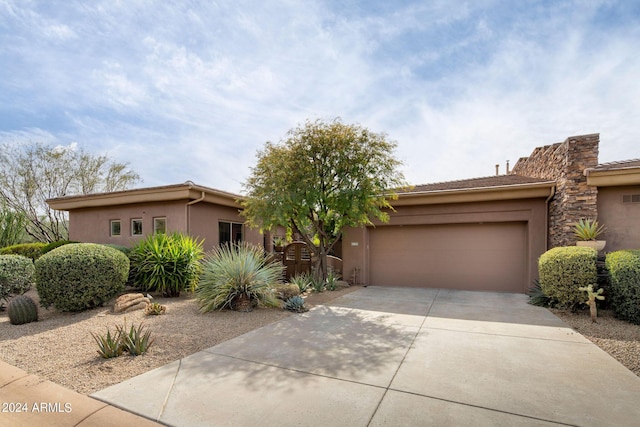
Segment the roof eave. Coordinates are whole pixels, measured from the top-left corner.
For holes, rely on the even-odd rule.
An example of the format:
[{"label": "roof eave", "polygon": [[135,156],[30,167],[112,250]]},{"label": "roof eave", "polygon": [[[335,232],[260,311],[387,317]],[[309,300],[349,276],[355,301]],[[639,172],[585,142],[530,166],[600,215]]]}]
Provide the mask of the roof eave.
[{"label": "roof eave", "polygon": [[145,188],[106,193],[102,193],[54,198],[46,201],[51,208],[57,210],[69,211],[74,209],[91,208],[134,204],[183,200],[187,202],[201,199],[206,202],[237,208],[241,207],[236,200],[239,196],[209,188],[190,184]]},{"label": "roof eave", "polygon": [[640,167],[630,167],[628,168],[624,168],[608,170],[600,170],[589,169],[585,170],[585,174],[587,177],[587,185],[598,187],[623,186],[630,185],[640,185]]},{"label": "roof eave", "polygon": [[546,181],[546,182],[500,186],[428,191],[400,193],[398,195],[398,199],[391,202],[391,206],[400,206],[434,204],[479,202],[488,201],[522,199],[539,198],[548,197],[553,194],[553,189],[556,185],[554,181]]}]

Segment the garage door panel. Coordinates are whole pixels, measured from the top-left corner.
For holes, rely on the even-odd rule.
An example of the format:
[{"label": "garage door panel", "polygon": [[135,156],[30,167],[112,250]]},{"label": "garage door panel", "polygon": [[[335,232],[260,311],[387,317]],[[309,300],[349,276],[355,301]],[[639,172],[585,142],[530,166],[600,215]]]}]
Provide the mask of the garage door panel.
[{"label": "garage door panel", "polygon": [[395,286],[411,286],[441,288],[485,290],[524,292],[526,257],[526,223],[516,222],[510,223],[458,224],[418,226],[387,226],[370,229],[370,283],[374,285]]}]

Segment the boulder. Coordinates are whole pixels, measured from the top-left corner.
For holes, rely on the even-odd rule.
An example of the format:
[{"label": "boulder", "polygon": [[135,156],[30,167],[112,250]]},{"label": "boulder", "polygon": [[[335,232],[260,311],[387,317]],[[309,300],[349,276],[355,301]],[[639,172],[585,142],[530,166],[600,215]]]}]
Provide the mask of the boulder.
[{"label": "boulder", "polygon": [[123,313],[140,309],[145,309],[150,302],[149,298],[140,293],[131,293],[122,295],[116,299],[113,309],[114,313]]}]

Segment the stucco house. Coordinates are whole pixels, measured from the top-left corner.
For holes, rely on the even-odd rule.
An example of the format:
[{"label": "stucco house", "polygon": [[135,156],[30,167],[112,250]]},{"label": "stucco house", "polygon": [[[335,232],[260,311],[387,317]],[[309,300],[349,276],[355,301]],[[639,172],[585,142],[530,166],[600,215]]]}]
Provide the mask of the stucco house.
[{"label": "stucco house", "polygon": [[[502,175],[416,186],[398,196],[388,223],[345,230],[342,242],[343,272],[345,279],[360,284],[525,292],[537,275],[537,258],[550,247],[575,244],[571,226],[581,218],[596,218],[606,226],[607,251],[628,248],[640,248],[640,159],[598,164],[599,134],[568,137],[564,142],[536,148],[530,156],[519,159],[510,171]],[[182,231],[204,239],[206,250],[226,241],[245,240],[270,247],[270,240],[243,224],[244,220],[239,214],[239,196],[189,183],[110,193],[66,197],[48,200],[51,208],[69,211],[70,238],[74,240],[130,245],[146,234],[161,231]]]},{"label": "stucco house", "polygon": [[116,244],[130,247],[149,234],[160,232],[183,232],[204,240],[204,249],[208,250],[222,243],[239,241],[241,240],[260,245],[264,243],[262,234],[257,230],[244,226],[245,219],[239,215],[240,206],[237,202],[238,195],[198,185],[189,181],[181,184],[144,188],[114,192],[62,197],[46,201],[52,208],[69,212],[69,238],[73,241]]}]

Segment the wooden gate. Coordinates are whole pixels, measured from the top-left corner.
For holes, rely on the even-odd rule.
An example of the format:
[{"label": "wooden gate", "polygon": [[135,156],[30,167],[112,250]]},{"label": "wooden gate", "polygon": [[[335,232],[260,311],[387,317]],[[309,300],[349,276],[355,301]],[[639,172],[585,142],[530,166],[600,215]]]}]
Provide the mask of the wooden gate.
[{"label": "wooden gate", "polygon": [[286,279],[289,280],[290,278],[303,273],[309,273],[311,270],[311,253],[308,249],[307,244],[303,242],[293,242],[286,246],[285,247],[283,253],[283,263],[286,269]]}]

